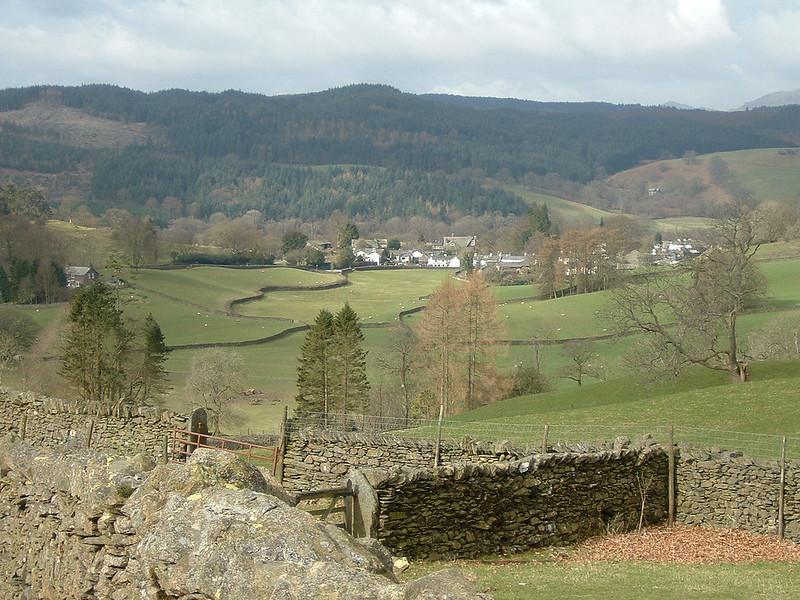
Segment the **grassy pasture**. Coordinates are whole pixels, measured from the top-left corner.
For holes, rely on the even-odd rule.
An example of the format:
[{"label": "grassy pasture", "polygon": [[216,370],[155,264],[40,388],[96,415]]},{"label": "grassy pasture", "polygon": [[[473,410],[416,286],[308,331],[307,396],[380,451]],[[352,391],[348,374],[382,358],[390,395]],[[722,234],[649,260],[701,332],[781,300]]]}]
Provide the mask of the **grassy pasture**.
[{"label": "grassy pasture", "polygon": [[[611,439],[620,434],[641,432],[644,426],[651,433],[660,435],[668,424],[686,428],[684,435],[693,438],[686,441],[705,441],[733,449],[751,450],[777,457],[778,442],[753,438],[711,434],[696,428],[769,434],[800,435],[800,413],[795,409],[797,391],[800,387],[800,362],[766,362],[752,364],[752,381],[745,385],[730,384],[726,373],[712,371],[698,367],[677,378],[653,382],[637,376],[629,376],[580,388],[574,387],[544,394],[511,398],[459,416],[457,420],[543,426],[550,424],[552,439],[587,439],[594,434],[600,439]],[[800,443],[790,442],[790,454],[800,459]]]},{"label": "grassy pasture", "polygon": [[169,270],[145,269],[129,274],[133,285],[153,290],[198,304],[210,309],[222,310],[233,299],[251,296],[257,293],[260,288],[268,286],[290,286],[311,287],[323,284],[334,283],[341,278],[335,273],[321,273],[290,268],[241,269],[212,266],[197,266],[192,268]]},{"label": "grassy pasture", "polygon": [[783,307],[800,305],[800,259],[785,260],[762,262],[759,265],[761,271],[767,279],[769,301],[773,306]]},{"label": "grassy pasture", "polygon": [[284,321],[241,319],[187,305],[151,292],[135,289],[127,289],[122,291],[126,300],[125,313],[137,319],[143,319],[148,313],[152,313],[162,329],[168,346],[198,343],[236,342],[261,338],[275,334],[292,325]]},{"label": "grassy pasture", "polygon": [[409,269],[386,271],[364,271],[354,272],[349,275],[350,284],[344,287],[326,290],[298,290],[267,293],[263,299],[239,306],[239,311],[243,315],[277,317],[294,319],[308,323],[312,321],[321,309],[337,310],[347,301],[358,314],[363,323],[389,323],[397,320],[398,313],[425,304],[425,299],[445,278],[452,277],[452,271],[448,269]]},{"label": "grassy pasture", "polygon": [[544,600],[560,600],[602,598],[613,598],[617,600],[639,600],[649,598],[664,600],[684,600],[690,598],[702,598],[712,600],[749,600],[753,598],[772,598],[778,600],[794,598],[800,582],[800,571],[795,563],[772,562],[700,565],[676,565],[641,561],[633,562],[556,562],[539,554],[528,553],[514,558],[523,559],[530,557],[530,561],[517,564],[483,563],[472,561],[438,562],[434,561],[414,562],[404,575],[406,579],[415,578],[443,568],[459,568],[474,580],[477,588],[489,591],[496,600],[527,600],[533,598]]},{"label": "grassy pasture", "polygon": [[730,200],[730,194],[721,186],[713,183],[709,175],[708,165],[712,157],[718,156],[726,162],[733,183],[749,191],[756,202],[770,202],[787,203],[796,202],[800,197],[800,153],[795,155],[779,154],[780,148],[767,148],[715,153],[698,156],[695,163],[689,164],[683,159],[675,159],[651,162],[613,175],[610,180],[630,190],[642,185],[670,188],[670,183],[680,180],[689,181],[695,179],[702,181],[706,186],[700,197],[707,203],[717,204]]},{"label": "grassy pasture", "polygon": [[46,224],[46,228],[55,238],[60,245],[67,264],[84,265],[93,265],[101,271],[109,256],[117,249],[117,244],[112,238],[112,230],[107,227],[94,228],[81,226],[58,220],[49,220]]},{"label": "grassy pasture", "polygon": [[705,229],[712,227],[715,221],[714,219],[702,217],[674,217],[670,218],[653,219],[652,222],[655,230],[668,235],[673,235],[679,233]]},{"label": "grassy pasture", "polygon": [[575,225],[579,224],[584,225],[598,224],[602,218],[607,218],[615,213],[610,212],[572,201],[547,194],[536,192],[519,185],[506,186],[507,190],[516,194],[529,203],[546,204],[551,215],[561,222]]}]

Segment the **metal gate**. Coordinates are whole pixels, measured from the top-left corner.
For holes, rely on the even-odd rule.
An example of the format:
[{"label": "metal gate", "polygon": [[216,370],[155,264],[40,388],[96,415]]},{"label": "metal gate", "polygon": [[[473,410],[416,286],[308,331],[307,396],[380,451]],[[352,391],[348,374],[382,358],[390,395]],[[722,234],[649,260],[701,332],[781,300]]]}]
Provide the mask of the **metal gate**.
[{"label": "metal gate", "polygon": [[198,448],[209,448],[233,453],[255,466],[269,469],[274,476],[277,466],[278,446],[266,446],[244,441],[175,428],[173,431],[170,456],[173,462],[185,462],[190,455]]}]

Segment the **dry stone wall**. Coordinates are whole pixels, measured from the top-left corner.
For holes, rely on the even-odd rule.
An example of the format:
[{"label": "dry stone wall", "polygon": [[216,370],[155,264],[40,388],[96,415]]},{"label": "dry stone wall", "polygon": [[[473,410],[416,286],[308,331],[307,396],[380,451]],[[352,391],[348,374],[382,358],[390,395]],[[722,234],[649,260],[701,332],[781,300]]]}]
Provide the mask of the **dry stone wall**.
[{"label": "dry stone wall", "polygon": [[[352,468],[388,468],[398,466],[415,469],[433,468],[435,452],[435,441],[421,439],[417,440],[386,435],[352,433],[295,431],[290,433],[287,438],[283,462],[283,484],[286,489],[294,491],[304,491],[340,485],[345,474]],[[469,462],[481,464],[504,462],[518,459],[526,454],[523,450],[513,448],[506,442],[489,443],[466,440],[461,444],[442,442],[440,453],[440,465],[450,465],[460,462]]]},{"label": "dry stone wall", "polygon": [[62,445],[87,446],[91,428],[91,448],[115,456],[132,456],[141,452],[158,459],[163,459],[164,438],[171,436],[174,428],[186,429],[189,417],[148,407],[133,408],[124,406],[112,413],[107,410],[85,406],[79,407],[68,401],[40,396],[30,392],[19,393],[6,389],[0,389],[0,435],[8,433],[21,437],[38,447],[53,447]]},{"label": "dry stone wall", "polygon": [[281,500],[282,492],[255,468],[226,452],[200,449],[184,464],[155,465],[153,459],[144,455],[114,460],[87,450],[65,453],[52,449],[38,449],[0,437],[0,600],[17,600],[21,598],[90,598],[120,600],[287,598],[325,598],[345,600],[475,600],[490,598],[474,591],[468,581],[454,572],[442,572],[402,585],[396,579],[390,554],[374,540],[360,541]]},{"label": "dry stone wall", "polygon": [[[718,526],[742,529],[762,534],[776,534],[778,526],[778,514],[780,487],[780,464],[775,461],[753,459],[736,452],[712,451],[690,448],[681,448],[676,468],[676,519],[691,525]],[[784,511],[785,537],[800,543],[800,461],[786,461]]]},{"label": "dry stone wall", "polygon": [[567,453],[540,455],[515,461],[480,465],[465,463],[431,469],[364,470],[363,474],[378,496],[378,538],[395,553],[412,557],[469,557],[485,554],[518,552],[532,547],[573,544],[589,536],[612,530],[626,530],[638,526],[641,505],[640,484],[646,489],[644,522],[657,522],[664,518],[667,508],[667,456],[659,446],[626,448],[581,454]]}]

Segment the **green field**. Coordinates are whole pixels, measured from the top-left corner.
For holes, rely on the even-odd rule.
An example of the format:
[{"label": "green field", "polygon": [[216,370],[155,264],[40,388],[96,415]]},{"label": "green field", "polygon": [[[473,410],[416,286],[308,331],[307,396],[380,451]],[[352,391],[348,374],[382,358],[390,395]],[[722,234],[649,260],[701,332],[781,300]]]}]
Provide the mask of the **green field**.
[{"label": "green field", "polygon": [[492,291],[499,302],[504,302],[522,299],[529,299],[538,296],[541,292],[537,285],[527,285],[497,286],[492,286]]},{"label": "green field", "polygon": [[651,221],[655,229],[663,234],[673,235],[696,230],[710,229],[714,223],[714,219],[702,217],[674,217],[672,218],[666,218],[654,219]]},{"label": "green field", "polygon": [[117,244],[112,238],[112,232],[110,228],[104,227],[97,228],[80,226],[57,220],[49,220],[45,226],[57,241],[64,256],[67,265],[93,265],[99,269],[102,269],[109,257],[117,248]]},{"label": "green field", "polygon": [[607,218],[615,214],[610,212],[572,201],[547,194],[536,192],[519,185],[505,186],[510,191],[518,195],[527,202],[547,205],[550,212],[557,220],[565,224],[576,225],[589,225],[598,224],[602,218]]},{"label": "green field", "polygon": [[256,295],[261,288],[269,286],[293,286],[314,288],[314,286],[333,283],[342,280],[339,275],[332,273],[322,273],[291,268],[272,268],[246,269],[209,266],[196,266],[191,268],[168,270],[145,269],[131,273],[129,277],[133,286],[151,290],[157,290],[163,294],[183,299],[210,309],[224,310],[231,300]]},{"label": "green field", "polygon": [[518,564],[480,563],[473,561],[439,562],[435,561],[415,562],[404,575],[404,579],[415,578],[440,569],[456,567],[472,579],[479,590],[486,590],[497,600],[559,600],[612,598],[616,600],[638,600],[642,599],[681,600],[700,598],[712,600],[750,600],[756,598],[770,598],[781,600],[796,598],[800,579],[800,570],[796,563],[766,562],[747,564],[682,565],[647,562],[556,562],[549,558],[534,556],[531,561]]},{"label": "green field", "polygon": [[[716,154],[726,161],[736,181],[750,191],[756,200],[781,202],[800,199],[800,153],[793,155],[780,155],[777,149],[755,149],[720,153]],[[705,159],[715,155],[711,154],[700,157]]]},{"label": "green field", "polygon": [[[613,175],[609,180],[627,189],[635,189],[640,186],[670,188],[674,182],[698,180],[706,186],[696,199],[710,205],[726,202],[732,199],[729,191],[711,180],[708,166],[712,157],[717,156],[725,160],[730,174],[730,183],[749,192],[755,202],[773,202],[794,206],[800,197],[800,154],[780,154],[781,148],[767,148],[715,153],[698,156],[696,161],[690,163],[683,159],[656,161]],[[677,222],[685,222],[687,218],[678,218]],[[691,224],[691,220],[683,224]]]},{"label": "green field", "polygon": [[769,301],[772,305],[782,308],[800,306],[800,260],[778,260],[780,261],[760,262],[760,269],[768,281],[768,292]]},{"label": "green field", "polygon": [[364,324],[397,322],[398,313],[425,304],[425,299],[445,278],[452,277],[453,271],[446,269],[409,269],[386,271],[364,271],[351,273],[348,278],[350,282],[348,286],[327,290],[316,290],[280,291],[266,294],[263,299],[242,305],[238,308],[243,315],[276,317],[294,319],[308,323],[312,321],[321,309],[337,310],[347,301],[358,314]]},{"label": "green field", "polygon": [[762,245],[756,257],[760,260],[800,258],[800,240],[793,240],[785,242],[778,242]]}]

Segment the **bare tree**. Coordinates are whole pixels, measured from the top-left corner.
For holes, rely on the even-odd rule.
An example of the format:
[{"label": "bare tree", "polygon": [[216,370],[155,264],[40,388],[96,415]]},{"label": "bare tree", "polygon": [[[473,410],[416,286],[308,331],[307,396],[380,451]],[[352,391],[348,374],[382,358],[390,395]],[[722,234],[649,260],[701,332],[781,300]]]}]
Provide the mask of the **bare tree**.
[{"label": "bare tree", "polygon": [[493,393],[499,389],[489,383],[497,379],[495,360],[497,353],[496,341],[502,337],[502,329],[497,306],[497,300],[480,271],[471,272],[466,285],[462,289],[462,321],[465,355],[466,386],[465,409],[471,410],[482,404],[499,398]]},{"label": "bare tree", "polygon": [[416,342],[413,331],[406,327],[401,325],[392,332],[389,337],[389,342],[385,350],[377,359],[378,364],[383,371],[398,377],[402,399],[402,410],[403,416],[407,421],[410,417],[412,412],[413,389],[414,385],[412,376],[414,369],[415,346]]},{"label": "bare tree", "polygon": [[428,375],[430,383],[435,386],[438,403],[444,407],[445,414],[452,414],[456,404],[455,392],[458,385],[457,366],[463,352],[464,332],[460,324],[462,304],[460,298],[460,291],[449,277],[432,295],[423,313],[417,329],[421,354],[425,355],[424,367]]},{"label": "bare tree", "polygon": [[191,372],[186,384],[186,388],[194,403],[200,404],[209,410],[214,436],[219,432],[222,421],[229,415],[232,404],[236,401],[238,394],[243,388],[244,376],[241,356],[237,353],[219,348],[212,348],[195,353],[192,363]]},{"label": "bare tree", "polygon": [[562,378],[571,379],[581,386],[586,377],[598,378],[602,378],[604,371],[602,363],[594,348],[593,343],[586,341],[572,341],[566,343],[563,348],[563,354],[568,358],[568,364],[559,371]]},{"label": "bare tree", "polygon": [[739,207],[735,215],[720,220],[716,226],[713,246],[699,258],[685,262],[677,269],[664,276],[652,278],[643,284],[629,284],[617,290],[612,297],[611,319],[626,331],[643,333],[646,352],[640,352],[643,366],[666,368],[676,374],[688,365],[694,364],[729,372],[734,382],[745,382],[748,377],[748,364],[739,345],[737,322],[739,315],[764,293],[765,283],[754,262],[754,257],[762,242],[769,234],[763,230],[764,223],[758,212]]}]

